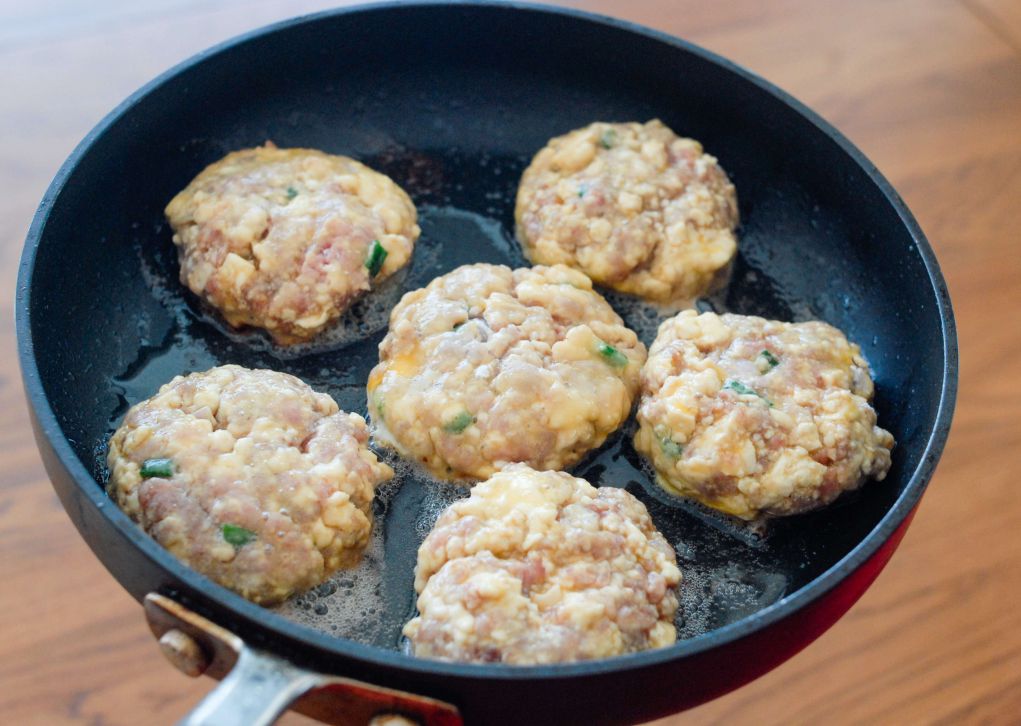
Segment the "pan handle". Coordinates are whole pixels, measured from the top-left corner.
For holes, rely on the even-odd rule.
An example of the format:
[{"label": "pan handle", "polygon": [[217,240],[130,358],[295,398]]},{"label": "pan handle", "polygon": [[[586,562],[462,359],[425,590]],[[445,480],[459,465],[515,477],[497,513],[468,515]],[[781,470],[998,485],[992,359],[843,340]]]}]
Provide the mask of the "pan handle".
[{"label": "pan handle", "polygon": [[245,646],[241,651],[232,670],[177,726],[268,726],[276,721],[293,701],[319,684],[321,676],[297,667],[282,659],[267,652],[254,650]]},{"label": "pan handle", "polygon": [[193,677],[204,673],[222,680],[178,726],[265,726],[273,723],[288,707],[324,722],[341,726],[417,724],[421,726],[464,726],[456,706],[435,699],[379,686],[339,676],[320,673],[302,668],[275,654],[250,647],[238,636],[163,595],[151,593],[144,598],[144,607],[150,628],[159,641],[162,652],[175,667]]}]

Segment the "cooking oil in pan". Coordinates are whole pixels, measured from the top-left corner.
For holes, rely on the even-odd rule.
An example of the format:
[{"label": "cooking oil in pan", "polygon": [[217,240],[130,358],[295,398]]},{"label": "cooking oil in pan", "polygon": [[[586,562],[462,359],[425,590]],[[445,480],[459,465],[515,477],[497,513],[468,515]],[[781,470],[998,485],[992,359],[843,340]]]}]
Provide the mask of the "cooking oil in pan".
[{"label": "cooking oil in pan", "polygon": [[375,523],[371,539],[361,562],[356,568],[338,571],[321,585],[276,607],[275,611],[286,618],[329,634],[369,644],[398,647],[402,626],[414,615],[414,566],[418,546],[431,529],[440,513],[455,501],[469,495],[468,486],[423,480],[419,468],[386,452],[383,457],[395,470],[395,478],[378,489],[374,505]]},{"label": "cooking oil in pan", "polygon": [[394,618],[385,606],[385,594],[387,567],[383,527],[377,525],[380,512],[385,512],[388,503],[400,485],[400,480],[395,478],[377,489],[374,505],[377,521],[361,561],[355,568],[339,571],[320,585],[283,603],[275,608],[276,612],[291,620],[331,634],[370,644],[377,643],[387,634],[402,626],[404,621]]}]

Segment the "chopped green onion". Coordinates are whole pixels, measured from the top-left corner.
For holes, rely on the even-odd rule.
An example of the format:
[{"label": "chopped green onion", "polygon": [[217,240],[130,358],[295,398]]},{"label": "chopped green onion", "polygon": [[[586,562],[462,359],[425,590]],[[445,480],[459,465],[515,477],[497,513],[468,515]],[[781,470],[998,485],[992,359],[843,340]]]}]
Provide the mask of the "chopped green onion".
[{"label": "chopped green onion", "polygon": [[298,191],[296,188],[289,186],[286,190],[286,195],[288,200],[292,200],[298,195]]},{"label": "chopped green onion", "polygon": [[583,183],[579,184],[577,195],[580,198],[586,194],[588,190],[588,184],[583,182]]},{"label": "chopped green onion", "polygon": [[173,463],[171,459],[166,458],[147,459],[142,465],[140,469],[140,474],[143,479],[154,478],[169,478],[173,476]]},{"label": "chopped green onion", "polygon": [[466,411],[462,411],[449,421],[443,424],[443,429],[449,433],[460,434],[469,426],[476,422],[476,418]]},{"label": "chopped green onion", "polygon": [[375,277],[381,269],[388,255],[387,250],[380,244],[378,240],[373,240],[367,257],[364,264],[368,270],[370,277]]},{"label": "chopped green onion", "polygon": [[671,458],[679,458],[683,452],[684,446],[674,441],[668,437],[662,437],[660,440],[660,445],[664,454]]},{"label": "chopped green onion", "polygon": [[728,379],[725,383],[723,387],[724,390],[732,390],[741,395],[749,395],[760,396],[757,392],[739,381],[732,379]]},{"label": "chopped green onion", "polygon": [[765,359],[768,364],[770,369],[774,368],[780,364],[779,359],[772,353],[768,350],[763,349],[759,355]]},{"label": "chopped green onion", "polygon": [[257,535],[252,531],[240,526],[228,523],[223,525],[221,529],[222,535],[224,540],[236,548],[241,547],[257,539]]},{"label": "chopped green onion", "polygon": [[600,341],[597,347],[597,351],[610,366],[617,368],[623,368],[627,366],[629,362],[628,357],[614,347],[604,342]]},{"label": "chopped green onion", "polygon": [[382,393],[377,391],[372,395],[372,400],[380,419],[384,419],[385,415],[384,411],[385,407],[385,402]]},{"label": "chopped green onion", "polygon": [[604,130],[600,137],[599,142],[604,149],[609,149],[616,143],[616,132],[614,128],[609,128]]},{"label": "chopped green onion", "polygon": [[733,379],[728,379],[723,386],[723,390],[731,390],[740,395],[752,395],[757,397],[764,401],[769,407],[774,406],[772,402],[764,396],[753,389],[738,381]]}]

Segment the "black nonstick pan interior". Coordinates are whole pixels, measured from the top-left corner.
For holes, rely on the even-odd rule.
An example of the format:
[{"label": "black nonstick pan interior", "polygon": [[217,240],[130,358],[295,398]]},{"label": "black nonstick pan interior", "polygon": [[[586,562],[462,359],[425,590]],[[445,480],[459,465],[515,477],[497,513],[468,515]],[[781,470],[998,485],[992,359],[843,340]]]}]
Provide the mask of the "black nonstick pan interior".
[{"label": "black nonstick pan interior", "polygon": [[[694,137],[719,159],[737,187],[742,220],[738,256],[729,287],[699,307],[791,320],[823,319],[859,343],[875,374],[878,421],[897,438],[890,475],[820,512],[779,520],[754,530],[679,501],[656,489],[630,444],[630,425],[572,471],[598,485],[624,487],[646,503],[656,523],[674,544],[683,573],[678,649],[808,586],[864,540],[904,492],[931,439],[943,393],[947,345],[938,297],[915,230],[864,161],[787,99],[703,54],[613,25],[504,5],[485,8],[414,6],[326,18],[226,46],[160,83],[79,153],[42,228],[30,283],[32,352],[48,402],[75,454],[102,487],[106,440],[130,405],[151,395],[174,375],[228,363],[286,371],[331,394],[342,408],[366,414],[364,385],[386,327],[386,312],[402,294],[461,264],[480,261],[526,265],[513,235],[513,201],[521,171],[550,137],[591,122],[660,119],[681,135]],[[411,268],[359,305],[326,347],[280,352],[259,334],[229,331],[182,288],[163,207],[202,168],[232,150],[269,141],[352,156],[391,176],[410,193],[419,209],[422,233]],[[400,627],[414,613],[413,572],[416,548],[442,506],[467,491],[430,481],[389,457],[401,474],[377,499],[377,535],[364,564],[284,607],[289,617],[333,635],[393,650],[401,648]],[[655,314],[618,296],[609,299],[648,344],[655,332]]]}]

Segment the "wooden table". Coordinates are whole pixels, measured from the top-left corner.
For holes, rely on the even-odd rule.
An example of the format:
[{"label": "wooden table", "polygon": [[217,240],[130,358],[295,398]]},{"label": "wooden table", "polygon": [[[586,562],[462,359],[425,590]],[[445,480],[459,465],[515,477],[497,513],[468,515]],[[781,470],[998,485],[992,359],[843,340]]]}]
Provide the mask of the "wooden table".
[{"label": "wooden table", "polygon": [[[1016,219],[1021,205],[1021,4],[1016,0],[792,0],[704,3],[697,0],[591,0],[577,5],[644,23],[697,42],[758,72],[818,110],[860,146],[899,189],[930,238],[949,282],[959,325],[962,369],[957,415],[946,454],[910,532],[887,570],[847,617],[807,650],[759,681],[699,709],[661,721],[661,726],[703,723],[1021,723],[1021,434],[1021,242]],[[0,408],[0,553],[0,723],[170,724],[213,685],[208,679],[188,680],[162,661],[137,605],[102,568],[71,525],[46,480],[31,437],[15,356],[12,307],[18,258],[32,212],[57,167],[87,130],[128,93],[168,66],[217,41],[277,19],[327,6],[324,2],[158,0],[154,2],[41,0],[31,5],[0,3],[0,189]]]}]

